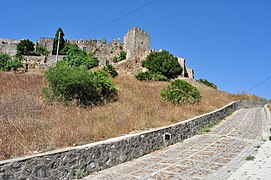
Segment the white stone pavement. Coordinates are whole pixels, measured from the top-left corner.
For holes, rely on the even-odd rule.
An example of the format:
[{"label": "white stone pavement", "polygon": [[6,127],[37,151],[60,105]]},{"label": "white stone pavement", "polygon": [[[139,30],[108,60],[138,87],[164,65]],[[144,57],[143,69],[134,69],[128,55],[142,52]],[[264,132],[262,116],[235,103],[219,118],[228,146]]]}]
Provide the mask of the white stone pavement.
[{"label": "white stone pavement", "polygon": [[229,180],[270,180],[271,178],[271,141],[267,141],[258,149],[258,153],[255,155],[255,159],[252,161],[248,161],[242,166],[231,176],[230,176]]},{"label": "white stone pavement", "polygon": [[271,142],[269,138],[271,131],[271,115],[266,110],[267,114],[266,113],[267,117],[268,120],[265,128],[263,128],[263,133],[262,135],[265,142],[260,146],[258,147],[258,151],[256,152],[255,159],[252,161],[248,161],[243,164],[239,169],[230,176],[229,180],[238,180],[242,179],[249,180],[270,180],[271,178]]}]

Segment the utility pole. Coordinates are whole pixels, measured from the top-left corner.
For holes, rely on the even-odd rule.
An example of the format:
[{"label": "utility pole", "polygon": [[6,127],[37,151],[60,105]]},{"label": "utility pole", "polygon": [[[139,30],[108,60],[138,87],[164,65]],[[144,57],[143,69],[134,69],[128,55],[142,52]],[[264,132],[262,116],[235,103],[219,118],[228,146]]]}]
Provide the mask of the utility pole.
[{"label": "utility pole", "polygon": [[56,62],[58,62],[59,49],[60,39],[60,32],[59,30],[58,39],[57,49],[56,56]]}]

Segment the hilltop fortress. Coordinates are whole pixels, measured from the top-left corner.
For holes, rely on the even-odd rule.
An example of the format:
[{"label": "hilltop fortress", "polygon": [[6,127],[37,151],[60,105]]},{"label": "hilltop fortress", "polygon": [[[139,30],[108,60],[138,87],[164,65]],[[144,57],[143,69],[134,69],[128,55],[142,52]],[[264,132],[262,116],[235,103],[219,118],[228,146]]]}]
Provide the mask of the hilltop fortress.
[{"label": "hilltop fortress", "polygon": [[[114,39],[110,42],[107,42],[106,39],[72,40],[66,40],[67,42],[75,44],[81,49],[85,50],[93,54],[99,61],[101,67],[107,64],[111,64],[115,66],[120,70],[124,72],[136,73],[145,69],[141,67],[141,63],[144,58],[146,58],[149,53],[157,50],[150,49],[150,36],[143,30],[137,27],[132,27],[124,36],[124,42],[121,42],[120,38]],[[24,56],[23,62],[29,64],[34,66],[32,67],[51,65],[49,64],[55,63],[55,56],[52,54],[54,38],[41,38],[35,42],[35,46],[39,44],[47,48],[50,53],[48,56]],[[0,53],[5,53],[11,55],[16,55],[16,46],[21,40],[13,40],[0,38]],[[178,61],[184,70],[180,76],[194,79],[194,73],[193,69],[187,68],[186,65],[186,59],[178,57]],[[115,58],[119,56],[121,51],[126,51],[126,59],[122,61],[118,62],[114,61]],[[64,57],[65,56],[60,56],[60,59]]]}]

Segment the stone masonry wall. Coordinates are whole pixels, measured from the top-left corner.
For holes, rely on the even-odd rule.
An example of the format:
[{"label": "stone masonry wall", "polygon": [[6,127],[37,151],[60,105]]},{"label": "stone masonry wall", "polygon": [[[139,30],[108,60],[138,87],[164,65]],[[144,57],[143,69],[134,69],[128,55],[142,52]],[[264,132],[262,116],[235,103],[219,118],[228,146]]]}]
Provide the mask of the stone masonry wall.
[{"label": "stone masonry wall", "polygon": [[54,38],[47,38],[41,37],[39,41],[37,41],[37,43],[47,48],[47,49],[50,53],[51,56],[52,54],[53,48]]},{"label": "stone masonry wall", "polygon": [[88,174],[105,169],[132,159],[140,157],[161,148],[175,143],[193,136],[203,127],[208,124],[213,120],[221,120],[237,109],[245,107],[254,107],[263,106],[263,102],[243,101],[241,102],[234,102],[218,110],[172,125],[135,134],[131,134],[103,141],[81,146],[65,148],[41,154],[8,160],[0,161],[0,179],[6,179],[4,180],[15,179],[74,179],[76,171],[80,170]]},{"label": "stone masonry wall", "polygon": [[186,68],[187,76],[188,78],[193,79],[194,79],[194,70],[190,68]]},{"label": "stone masonry wall", "polygon": [[150,38],[148,34],[143,30],[137,27],[135,27],[128,30],[124,37],[124,50],[128,52],[127,53],[126,58],[129,59],[133,60],[137,59],[141,60],[140,59],[149,53],[150,49]]},{"label": "stone masonry wall", "polygon": [[8,54],[13,56],[14,55],[17,53],[16,47],[16,43],[17,45],[19,42],[19,40],[15,40],[0,38],[0,53]]}]

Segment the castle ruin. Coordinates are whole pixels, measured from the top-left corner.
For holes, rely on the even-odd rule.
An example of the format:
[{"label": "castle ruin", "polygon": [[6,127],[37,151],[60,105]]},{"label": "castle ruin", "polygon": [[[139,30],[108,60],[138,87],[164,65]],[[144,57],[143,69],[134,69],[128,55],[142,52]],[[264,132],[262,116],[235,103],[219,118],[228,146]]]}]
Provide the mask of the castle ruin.
[{"label": "castle ruin", "polygon": [[16,49],[16,44],[17,44],[21,41],[19,40],[14,40],[2,38],[0,38],[0,53],[4,54],[8,54],[12,56],[15,55],[16,55],[17,50]]},{"label": "castle ruin", "polygon": [[[137,27],[132,27],[124,36],[124,42],[121,42],[120,38],[114,39],[110,42],[107,42],[105,38],[96,40],[97,39],[81,40],[65,40],[68,42],[77,45],[80,49],[85,50],[89,52],[99,60],[100,67],[109,63],[114,65],[120,70],[124,72],[134,73],[145,70],[141,67],[141,63],[144,58],[146,58],[149,53],[157,50],[150,50],[150,37],[147,32]],[[43,37],[35,42],[35,46],[39,44],[47,48],[50,53],[49,56],[36,57],[34,56],[29,56],[23,57],[27,63],[50,64],[54,63],[55,59],[52,54],[54,38],[45,38]],[[21,40],[13,40],[0,38],[0,53],[3,53],[11,55],[16,55],[16,46]],[[178,61],[183,69],[183,71],[180,76],[194,79],[194,73],[193,69],[187,68],[186,65],[186,59],[178,57]],[[115,62],[114,59],[119,56],[121,51],[126,51],[126,59],[119,62]],[[37,63],[37,59],[39,59]]]},{"label": "castle ruin", "polygon": [[126,58],[129,59],[140,59],[148,54],[150,50],[150,38],[148,34],[143,30],[137,27],[133,27],[125,34],[124,39],[124,49],[127,53]]}]

